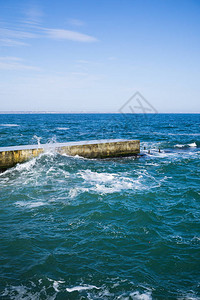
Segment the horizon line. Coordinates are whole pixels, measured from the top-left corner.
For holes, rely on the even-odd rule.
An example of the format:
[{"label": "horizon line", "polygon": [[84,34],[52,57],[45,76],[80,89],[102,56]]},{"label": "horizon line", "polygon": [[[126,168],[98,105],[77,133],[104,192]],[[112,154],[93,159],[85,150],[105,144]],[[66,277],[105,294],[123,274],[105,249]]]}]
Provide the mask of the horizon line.
[{"label": "horizon line", "polygon": [[142,114],[140,115],[147,114],[185,114],[200,114],[200,112],[155,112],[144,113],[140,112],[141,113],[135,112],[136,113],[130,112],[123,113],[121,112],[108,112],[90,111],[11,111],[7,110],[9,111],[0,111],[0,113],[1,115],[6,114],[139,114],[137,115]]}]

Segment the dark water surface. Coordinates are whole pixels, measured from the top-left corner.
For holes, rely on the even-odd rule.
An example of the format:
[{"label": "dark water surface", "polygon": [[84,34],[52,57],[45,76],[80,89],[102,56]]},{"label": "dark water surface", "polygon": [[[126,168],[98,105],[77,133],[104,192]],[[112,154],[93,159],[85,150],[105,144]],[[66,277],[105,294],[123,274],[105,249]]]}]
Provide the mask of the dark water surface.
[{"label": "dark water surface", "polygon": [[142,152],[145,155],[137,159],[132,157],[104,160],[91,160],[78,157],[68,157],[49,152],[0,174],[0,258],[1,264],[0,299],[7,299],[160,299],[200,299],[200,183],[199,179],[200,167],[200,114],[158,114],[152,115],[76,114],[58,114],[53,115],[0,115],[0,147],[38,143],[48,143],[100,139],[140,139]]}]

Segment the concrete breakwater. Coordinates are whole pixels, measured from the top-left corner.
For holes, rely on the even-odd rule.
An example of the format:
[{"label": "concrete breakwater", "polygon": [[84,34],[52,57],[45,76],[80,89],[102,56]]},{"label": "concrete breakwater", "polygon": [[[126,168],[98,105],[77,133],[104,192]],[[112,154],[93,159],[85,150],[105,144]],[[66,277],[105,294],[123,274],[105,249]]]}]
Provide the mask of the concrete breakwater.
[{"label": "concrete breakwater", "polygon": [[92,141],[71,142],[63,143],[46,144],[32,145],[22,146],[4,147],[0,147],[0,170],[4,170],[14,166],[18,163],[24,162],[45,152],[50,151],[54,151],[63,154],[74,156],[78,155],[87,158],[106,158],[126,156],[136,155],[140,153],[140,140],[94,140]]}]

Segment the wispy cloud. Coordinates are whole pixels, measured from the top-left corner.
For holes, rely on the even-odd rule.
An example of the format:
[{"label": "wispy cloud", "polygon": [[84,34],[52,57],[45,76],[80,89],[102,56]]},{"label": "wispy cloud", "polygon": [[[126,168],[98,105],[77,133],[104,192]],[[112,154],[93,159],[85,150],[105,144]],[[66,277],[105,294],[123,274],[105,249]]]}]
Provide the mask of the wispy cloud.
[{"label": "wispy cloud", "polygon": [[1,37],[0,42],[0,46],[8,47],[23,46],[30,46],[30,44],[24,42],[20,42],[22,41],[7,38],[3,38],[3,40]]},{"label": "wispy cloud", "polygon": [[25,42],[25,40],[30,39],[37,38],[38,36],[38,34],[31,32],[23,30],[17,29],[0,28],[0,45],[3,46],[13,47],[14,46],[29,46],[29,43]]},{"label": "wispy cloud", "polygon": [[[62,40],[86,43],[96,42],[98,40],[94,36],[77,31],[70,30],[66,28],[54,28],[47,26],[42,26],[42,21],[43,13],[40,7],[35,5],[29,5],[24,8],[23,15],[25,16],[18,22],[16,21],[12,23],[5,23],[1,22],[0,33],[0,46],[27,46],[31,44],[31,39],[38,39],[43,38],[60,41]],[[76,19],[68,19],[68,24],[74,26],[82,26],[85,24],[80,20]]]},{"label": "wispy cloud", "polygon": [[84,22],[78,19],[68,19],[69,26],[70,25],[80,27],[80,26],[84,26],[86,24]]},{"label": "wispy cloud", "polygon": [[5,70],[9,71],[18,70],[28,70],[37,71],[41,71],[41,69],[37,67],[25,64],[23,60],[21,58],[17,57],[12,57],[6,56],[8,57],[0,57],[0,70]]},{"label": "wispy cloud", "polygon": [[27,8],[24,13],[25,15],[25,20],[24,18],[23,22],[31,25],[36,25],[40,24],[42,20],[43,14],[42,10],[37,6],[31,6]]},{"label": "wispy cloud", "polygon": [[35,33],[31,32],[18,29],[13,29],[13,30],[11,29],[3,28],[1,29],[0,30],[0,37],[8,38],[23,39],[37,38],[39,36]]},{"label": "wispy cloud", "polygon": [[[30,42],[31,39],[38,39],[42,37],[43,37],[54,40],[68,40],[78,42],[89,43],[98,41],[95,37],[75,31],[65,29],[43,28],[38,26],[34,28],[29,28],[29,30],[24,30],[26,29],[21,30],[20,28],[15,29],[11,29],[5,28],[0,29],[0,42],[1,46],[28,46]],[[26,41],[28,41],[29,39],[29,43],[25,42]]]},{"label": "wispy cloud", "polygon": [[53,29],[47,28],[45,29],[46,33],[46,36],[52,39],[63,40],[68,40],[82,42],[95,42],[98,40],[94,37],[89,35],[74,31],[63,29]]}]

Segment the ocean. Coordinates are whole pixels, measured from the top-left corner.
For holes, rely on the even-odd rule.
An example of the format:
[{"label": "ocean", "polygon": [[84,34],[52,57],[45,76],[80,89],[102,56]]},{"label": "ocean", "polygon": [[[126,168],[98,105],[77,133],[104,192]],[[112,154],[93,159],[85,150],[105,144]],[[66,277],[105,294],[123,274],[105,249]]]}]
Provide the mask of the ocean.
[{"label": "ocean", "polygon": [[125,299],[138,299],[142,300],[159,299],[170,299],[189,300],[200,299],[200,162],[200,114],[195,114],[6,114],[0,114],[0,147],[31,144],[103,139],[139,139],[141,143],[141,157],[136,157],[105,159],[86,159],[79,157],[62,156],[51,151],[29,161],[18,165],[0,174],[0,294],[0,299]]}]

